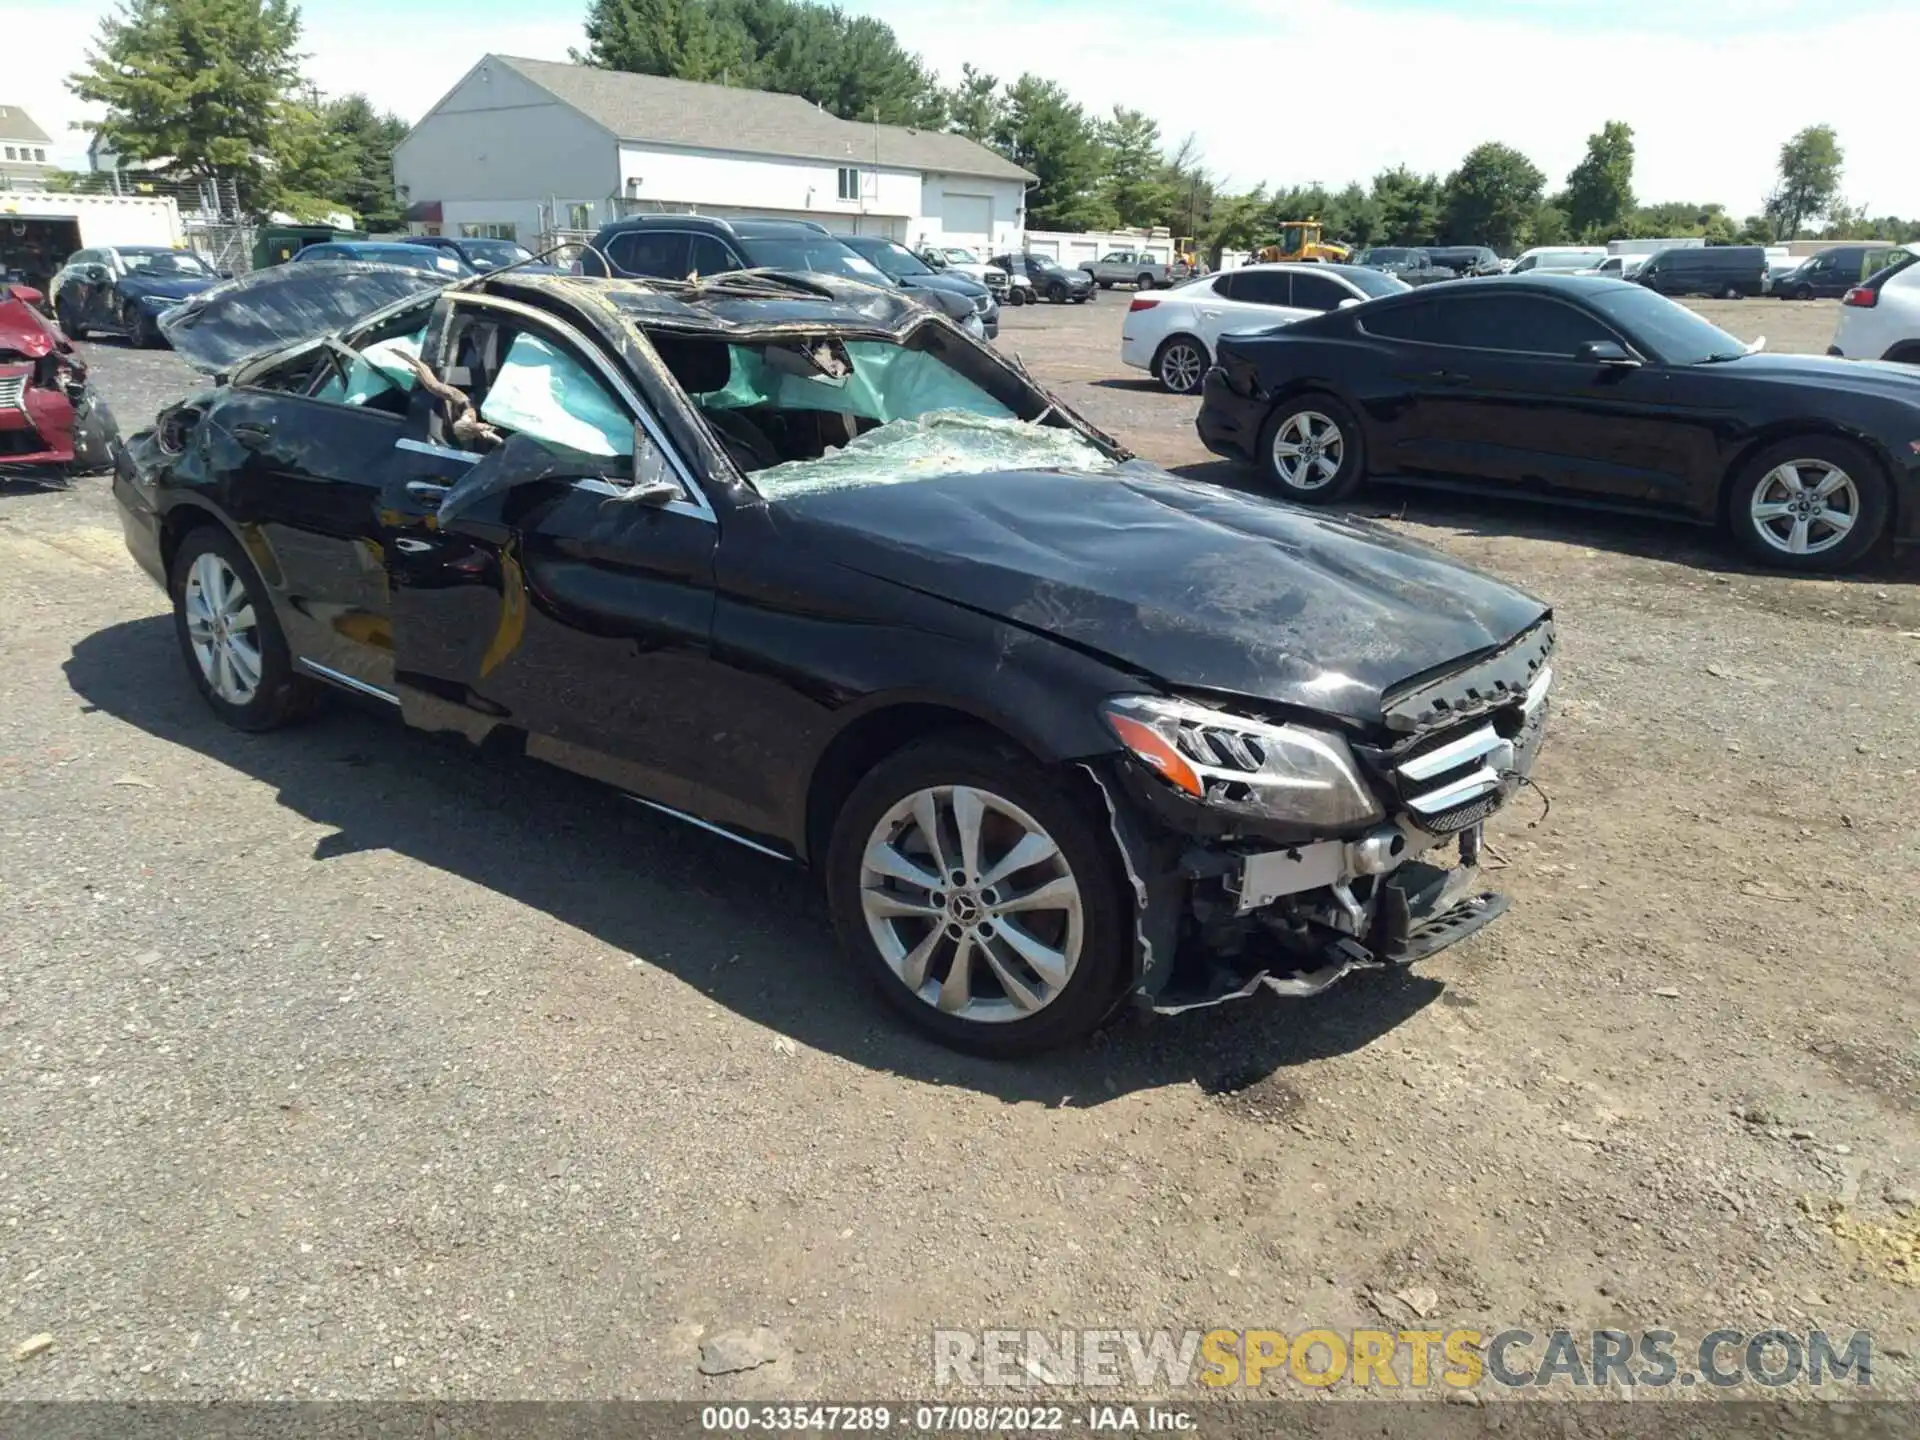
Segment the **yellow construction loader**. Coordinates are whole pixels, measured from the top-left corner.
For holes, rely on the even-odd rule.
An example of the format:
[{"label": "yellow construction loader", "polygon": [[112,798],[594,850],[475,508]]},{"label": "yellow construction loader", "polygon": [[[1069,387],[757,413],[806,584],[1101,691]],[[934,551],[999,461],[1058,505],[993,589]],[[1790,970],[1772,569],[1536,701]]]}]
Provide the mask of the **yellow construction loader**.
[{"label": "yellow construction loader", "polygon": [[1260,249],[1258,259],[1263,262],[1317,262],[1344,263],[1352,257],[1351,248],[1341,243],[1323,241],[1323,225],[1315,218],[1302,221],[1288,221],[1280,225],[1278,240]]}]

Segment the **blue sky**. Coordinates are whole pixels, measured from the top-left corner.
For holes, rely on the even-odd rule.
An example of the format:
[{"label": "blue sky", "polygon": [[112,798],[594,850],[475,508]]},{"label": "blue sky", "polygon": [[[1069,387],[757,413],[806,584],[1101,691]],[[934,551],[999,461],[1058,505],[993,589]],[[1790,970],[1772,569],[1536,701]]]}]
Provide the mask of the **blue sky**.
[{"label": "blue sky", "polygon": [[[966,60],[1005,78],[1029,68],[1060,82],[1089,109],[1131,104],[1156,117],[1169,139],[1194,133],[1210,164],[1239,184],[1340,183],[1398,163],[1443,172],[1479,140],[1499,139],[1526,151],[1557,186],[1602,121],[1618,118],[1634,125],[1639,143],[1638,188],[1644,199],[1720,200],[1739,215],[1757,210],[1770,184],[1779,144],[1804,124],[1834,123],[1847,153],[1845,193],[1876,211],[1920,215],[1920,184],[1911,107],[1914,57],[1920,56],[1920,3],[1906,0],[1436,0],[1069,0],[841,0],[845,8],[880,15],[935,68],[952,78]],[[379,104],[416,117],[487,50],[560,59],[580,40],[584,0],[305,0],[309,75],[327,91],[366,90]],[[14,67],[0,101],[27,107],[79,164],[86,140],[57,132],[84,115],[59,82],[77,64],[108,0],[0,0],[0,34],[31,39],[36,65]]]}]

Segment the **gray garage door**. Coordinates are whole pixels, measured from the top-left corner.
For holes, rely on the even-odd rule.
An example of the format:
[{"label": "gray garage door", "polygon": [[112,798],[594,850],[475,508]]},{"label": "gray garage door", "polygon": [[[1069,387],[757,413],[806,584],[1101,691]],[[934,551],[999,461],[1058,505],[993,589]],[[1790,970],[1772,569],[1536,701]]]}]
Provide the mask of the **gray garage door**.
[{"label": "gray garage door", "polygon": [[992,202],[990,196],[943,191],[942,208],[942,226],[944,238],[950,243],[984,245],[990,244],[992,228]]}]

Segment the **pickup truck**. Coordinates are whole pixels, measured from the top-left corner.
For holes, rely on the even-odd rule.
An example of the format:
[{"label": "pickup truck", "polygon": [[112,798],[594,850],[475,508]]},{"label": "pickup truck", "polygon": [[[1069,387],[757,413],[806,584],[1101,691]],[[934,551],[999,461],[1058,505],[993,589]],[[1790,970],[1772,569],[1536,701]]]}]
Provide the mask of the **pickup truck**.
[{"label": "pickup truck", "polygon": [[1095,261],[1082,262],[1079,268],[1091,276],[1099,288],[1109,288],[1116,284],[1130,284],[1141,290],[1165,286],[1188,277],[1188,268],[1183,262],[1171,265],[1148,252],[1114,251]]}]

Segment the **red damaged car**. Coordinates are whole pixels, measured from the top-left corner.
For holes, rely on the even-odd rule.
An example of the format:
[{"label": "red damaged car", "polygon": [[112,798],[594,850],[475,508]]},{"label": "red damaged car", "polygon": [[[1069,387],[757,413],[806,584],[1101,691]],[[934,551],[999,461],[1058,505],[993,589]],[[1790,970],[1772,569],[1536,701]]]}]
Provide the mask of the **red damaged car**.
[{"label": "red damaged car", "polygon": [[111,469],[118,430],[106,403],[90,389],[85,365],[57,325],[40,311],[41,292],[25,285],[0,282],[0,476],[56,477]]}]

